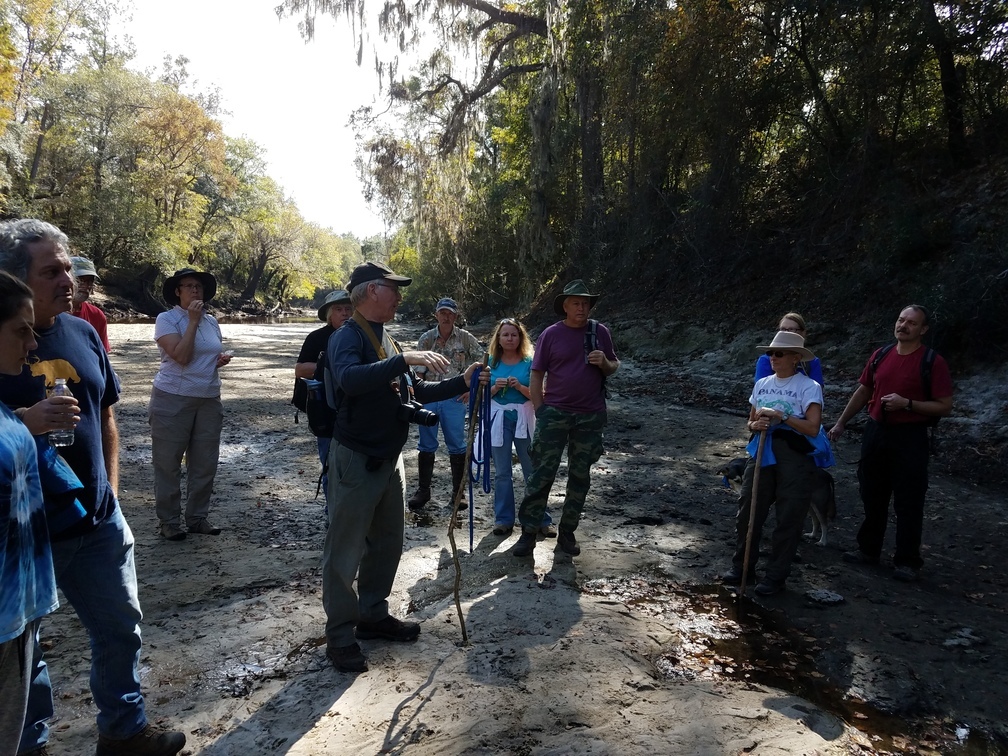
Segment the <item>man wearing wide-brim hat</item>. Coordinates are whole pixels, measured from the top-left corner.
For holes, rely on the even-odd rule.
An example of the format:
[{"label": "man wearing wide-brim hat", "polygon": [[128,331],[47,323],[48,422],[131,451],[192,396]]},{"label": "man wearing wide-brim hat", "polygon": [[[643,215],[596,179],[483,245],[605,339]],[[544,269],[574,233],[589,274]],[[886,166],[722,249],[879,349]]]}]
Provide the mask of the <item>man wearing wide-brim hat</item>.
[{"label": "man wearing wide-brim hat", "polygon": [[[295,365],[295,386],[292,402],[301,412],[307,413],[308,389],[303,379],[314,379],[319,356],[326,348],[330,337],[352,314],[353,308],[351,304],[349,292],[344,289],[337,289],[326,296],[324,301],[317,311],[318,319],[326,324],[322,327],[311,332],[305,339]],[[320,462],[325,465],[332,435],[316,436]],[[323,493],[327,492],[328,476],[324,473],[321,479]]]},{"label": "man wearing wide-brim hat", "polygon": [[96,281],[99,277],[94,263],[89,259],[78,256],[70,257],[75,279],[75,284],[71,314],[84,320],[92,325],[98,333],[106,352],[111,352],[107,332],[107,319],[105,313],[98,307],[87,301],[91,296]]},{"label": "man wearing wide-brim hat", "polygon": [[603,430],[606,424],[606,378],[616,372],[620,363],[615,353],[609,328],[588,317],[600,295],[591,293],[583,281],[578,279],[568,283],[554,301],[554,310],[564,319],[546,328],[538,339],[531,369],[530,398],[536,408],[537,423],[530,454],[535,464],[519,512],[522,534],[513,551],[514,556],[525,557],[533,553],[539,528],[564,449],[568,448],[568,480],[558,535],[558,548],[573,557],[581,553],[574,534],[579,523],[590,484],[590,469],[603,453]]}]

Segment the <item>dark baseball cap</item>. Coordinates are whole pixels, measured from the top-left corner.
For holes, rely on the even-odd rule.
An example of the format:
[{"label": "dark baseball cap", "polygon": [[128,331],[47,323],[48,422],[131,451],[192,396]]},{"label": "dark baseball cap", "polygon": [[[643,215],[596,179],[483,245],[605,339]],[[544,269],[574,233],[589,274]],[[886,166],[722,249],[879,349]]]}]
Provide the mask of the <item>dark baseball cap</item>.
[{"label": "dark baseball cap", "polygon": [[347,289],[352,292],[358,285],[372,281],[385,279],[400,286],[409,286],[412,282],[411,278],[397,275],[384,264],[376,262],[367,262],[353,269]]}]

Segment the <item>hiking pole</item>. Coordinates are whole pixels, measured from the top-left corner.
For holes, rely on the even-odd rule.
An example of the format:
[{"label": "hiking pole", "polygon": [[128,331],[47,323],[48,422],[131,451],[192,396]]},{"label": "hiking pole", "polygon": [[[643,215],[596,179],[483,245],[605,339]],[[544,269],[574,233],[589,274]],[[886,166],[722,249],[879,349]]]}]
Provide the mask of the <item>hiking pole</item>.
[{"label": "hiking pole", "polygon": [[756,515],[758,489],[762,459],[768,430],[764,429],[760,431],[751,494],[749,520],[745,546],[741,581],[739,590],[738,609],[739,617],[741,614],[742,604],[748,575]]},{"label": "hiking pole", "polygon": [[[468,637],[461,605],[460,598],[461,567],[454,532],[457,515],[469,478],[468,473],[460,483],[458,490],[453,493],[453,504],[448,531],[448,536],[452,551],[452,559],[455,567],[454,598],[459,619],[463,646],[468,645]],[[484,386],[478,381],[481,370],[475,370],[471,379],[470,392],[470,405],[473,406],[473,397],[475,401],[474,409],[470,413],[470,420],[468,430],[464,470],[468,470],[471,464],[473,445],[478,418],[478,410]]]}]

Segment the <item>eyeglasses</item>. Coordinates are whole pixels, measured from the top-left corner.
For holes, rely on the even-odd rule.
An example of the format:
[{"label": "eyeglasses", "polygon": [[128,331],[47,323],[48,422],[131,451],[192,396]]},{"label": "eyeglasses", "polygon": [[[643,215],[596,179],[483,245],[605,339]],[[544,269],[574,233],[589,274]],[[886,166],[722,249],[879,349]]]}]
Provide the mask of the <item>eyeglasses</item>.
[{"label": "eyeglasses", "polygon": [[803,329],[796,327],[793,328],[779,327],[778,330],[784,332],[797,333],[801,333]]},{"label": "eyeglasses", "polygon": [[518,321],[513,318],[503,318],[499,323],[500,326],[507,325],[512,325],[518,327]]},{"label": "eyeglasses", "polygon": [[371,282],[376,286],[381,287],[392,289],[394,292],[399,293],[399,285],[378,281]]},{"label": "eyeglasses", "polygon": [[199,283],[186,283],[179,286],[180,289],[193,290],[203,290],[203,285]]},{"label": "eyeglasses", "polygon": [[785,356],[794,355],[798,354],[796,352],[786,351],[765,351],[766,356],[779,359]]}]

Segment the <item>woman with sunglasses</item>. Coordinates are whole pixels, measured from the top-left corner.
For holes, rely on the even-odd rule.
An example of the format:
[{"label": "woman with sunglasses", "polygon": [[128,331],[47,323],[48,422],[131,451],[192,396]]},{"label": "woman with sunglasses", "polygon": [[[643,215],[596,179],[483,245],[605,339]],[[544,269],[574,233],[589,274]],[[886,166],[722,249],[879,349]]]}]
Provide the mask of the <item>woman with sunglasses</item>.
[{"label": "woman with sunglasses", "polygon": [[798,333],[779,331],[769,345],[758,347],[771,363],[773,374],[756,381],[750,399],[750,409],[747,427],[754,436],[747,450],[751,454],[745,469],[736,520],[736,546],[731,568],[723,577],[724,583],[738,585],[742,579],[746,538],[749,526],[753,483],[759,434],[763,431],[767,432],[762,461],[747,581],[755,582],[761,532],[772,504],[776,506],[776,524],[772,536],[771,555],[763,579],[756,584],[755,593],[762,595],[773,595],[783,590],[798,546],[813,487],[816,464],[813,454],[819,447],[823,398],[821,384],[797,370],[801,361],[814,359],[813,353],[804,346],[804,339]]},{"label": "woman with sunglasses", "polygon": [[[490,426],[492,459],[494,464],[494,534],[506,537],[512,533],[516,516],[512,469],[512,446],[517,454],[525,480],[532,473],[532,465],[529,450],[535,427],[535,412],[530,397],[530,375],[533,351],[533,344],[524,326],[514,318],[505,318],[499,322],[492,334],[489,348],[490,360],[491,422]],[[548,509],[539,529],[545,537],[556,537]]]},{"label": "woman with sunglasses", "polygon": [[[796,333],[807,340],[806,323],[802,315],[796,312],[788,312],[780,319],[777,331]],[[821,364],[818,358],[814,357],[810,360],[799,362],[798,371],[818,382],[820,386],[824,386]],[[760,355],[756,363],[754,381],[770,376],[773,372],[769,358],[765,355]]]}]

